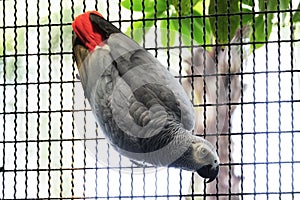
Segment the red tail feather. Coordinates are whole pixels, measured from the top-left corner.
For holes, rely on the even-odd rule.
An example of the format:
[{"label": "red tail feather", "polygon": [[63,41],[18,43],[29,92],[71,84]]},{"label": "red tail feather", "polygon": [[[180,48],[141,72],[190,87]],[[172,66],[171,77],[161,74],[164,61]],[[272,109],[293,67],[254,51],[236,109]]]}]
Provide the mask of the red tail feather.
[{"label": "red tail feather", "polygon": [[75,33],[83,43],[89,50],[89,51],[93,51],[96,46],[101,44],[101,43],[103,40],[101,35],[99,31],[97,26],[91,22],[90,18],[90,14],[92,13],[101,16],[103,19],[103,17],[99,12],[95,11],[89,11],[91,12],[87,12],[76,17],[72,24],[73,29]]}]

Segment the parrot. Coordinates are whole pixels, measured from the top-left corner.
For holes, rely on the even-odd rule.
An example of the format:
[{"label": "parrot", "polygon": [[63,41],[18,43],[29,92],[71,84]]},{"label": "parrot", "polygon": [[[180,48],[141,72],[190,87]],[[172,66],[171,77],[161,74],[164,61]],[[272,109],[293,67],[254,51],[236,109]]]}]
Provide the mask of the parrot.
[{"label": "parrot", "polygon": [[195,124],[193,105],[178,80],[149,52],[123,33],[116,27],[108,21],[97,11],[88,11],[76,17],[72,23],[73,33],[73,55],[76,62],[80,80],[85,96],[89,103],[94,117],[109,143],[117,152],[133,161],[150,164],[157,167],[172,167],[195,172],[205,179],[208,179],[207,183],[212,182],[218,176],[220,161],[216,149],[212,144],[202,137],[193,134],[194,122]]}]

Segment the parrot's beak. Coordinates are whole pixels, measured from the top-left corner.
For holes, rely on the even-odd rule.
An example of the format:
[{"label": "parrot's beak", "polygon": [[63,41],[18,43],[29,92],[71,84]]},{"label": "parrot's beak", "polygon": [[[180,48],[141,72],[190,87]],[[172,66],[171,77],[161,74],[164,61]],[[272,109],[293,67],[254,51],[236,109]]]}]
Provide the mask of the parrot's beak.
[{"label": "parrot's beak", "polygon": [[197,169],[197,173],[202,177],[205,178],[209,178],[209,179],[206,183],[212,182],[217,176],[219,171],[219,166],[218,166],[214,168],[213,169],[212,165],[208,165],[204,166],[198,170]]}]

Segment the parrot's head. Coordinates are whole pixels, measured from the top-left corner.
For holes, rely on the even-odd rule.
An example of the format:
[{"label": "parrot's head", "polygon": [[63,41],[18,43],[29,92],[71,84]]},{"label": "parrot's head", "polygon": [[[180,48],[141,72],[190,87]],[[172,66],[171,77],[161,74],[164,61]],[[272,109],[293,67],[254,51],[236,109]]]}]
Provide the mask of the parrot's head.
[{"label": "parrot's head", "polygon": [[197,172],[201,177],[210,179],[206,183],[212,182],[217,176],[219,172],[219,165],[220,163],[218,155],[216,151],[216,150],[211,143],[201,137],[196,136],[197,140],[192,143],[192,154],[193,158],[198,166],[200,166],[200,168],[196,169]]},{"label": "parrot's head", "polygon": [[89,53],[93,52],[97,46],[103,46],[106,40],[111,33],[120,32],[120,30],[116,28],[106,21],[100,13],[96,11],[90,11],[82,14],[76,17],[72,24],[73,32],[74,30],[73,41],[73,53],[79,70],[82,64],[82,63]]},{"label": "parrot's head", "polygon": [[193,135],[191,135],[192,139],[192,143],[189,143],[188,147],[184,154],[179,157],[175,162],[168,166],[179,168],[180,168],[191,171],[195,171],[202,177],[206,179],[208,179],[207,183],[212,182],[217,176],[219,172],[219,166],[220,162],[216,150],[210,142],[206,140],[201,137]]}]

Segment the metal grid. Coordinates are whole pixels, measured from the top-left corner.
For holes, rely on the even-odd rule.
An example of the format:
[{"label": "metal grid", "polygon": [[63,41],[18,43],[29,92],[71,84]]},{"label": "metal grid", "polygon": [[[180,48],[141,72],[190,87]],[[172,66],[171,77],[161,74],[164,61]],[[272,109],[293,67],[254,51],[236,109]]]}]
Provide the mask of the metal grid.
[{"label": "metal grid", "polygon": [[[199,75],[191,67],[191,75],[184,75],[185,50],[200,47],[194,40],[190,45],[185,45],[179,35],[178,42],[172,46],[168,42],[166,47],[159,44],[158,25],[162,19],[179,20],[179,33],[184,18],[198,19],[190,16],[172,17],[167,9],[166,18],[157,18],[156,14],[150,19],[145,19],[145,12],[138,18],[134,12],[126,10],[116,1],[94,1],[84,2],[72,0],[59,2],[47,1],[33,1],[1,0],[1,9],[0,33],[1,37],[0,60],[1,125],[0,138],[1,150],[0,199],[46,198],[55,199],[176,199],[298,199],[300,195],[300,184],[299,179],[300,159],[295,152],[299,152],[298,146],[300,127],[296,122],[300,120],[299,75],[299,42],[300,32],[292,22],[286,27],[274,26],[275,32],[260,50],[254,50],[246,60],[241,53],[241,71],[232,75],[230,71],[222,74]],[[112,149],[106,143],[92,117],[88,105],[77,87],[80,83],[76,76],[76,67],[72,57],[72,37],[71,23],[75,16],[88,10],[98,10],[109,20],[124,31],[129,27],[133,28],[133,23],[139,21],[145,26],[148,21],[154,21],[152,37],[147,37],[144,29],[141,44],[168,66],[172,65],[172,50],[179,50],[175,54],[178,67],[176,76],[182,84],[187,78],[191,83],[191,98],[195,107],[203,109],[203,135],[213,141],[220,155],[225,153],[226,158],[220,157],[224,174],[211,184],[206,185],[195,174],[173,169],[155,169],[150,170],[131,164],[126,164],[123,157],[111,158]],[[229,87],[229,99],[227,103],[218,102],[218,91],[216,101],[211,103],[205,96],[206,77],[213,76],[221,79],[228,74],[240,78],[240,101],[231,101],[231,87]],[[204,99],[202,103],[196,103],[194,90],[198,87],[196,79],[204,76]],[[219,127],[219,106],[226,106],[227,118],[221,131]],[[217,132],[209,132],[209,108],[216,111],[216,124],[212,125]],[[290,2],[289,10],[276,10],[271,12],[276,14],[285,12],[292,17],[296,3]],[[204,39],[203,48],[215,47]],[[260,43],[242,42],[238,45],[259,45]],[[203,15],[203,22],[207,18],[217,16]],[[191,51],[191,58],[195,57],[195,52]],[[253,6],[252,17],[256,14]],[[226,146],[220,141],[227,141]],[[170,37],[169,31],[165,37]],[[190,36],[194,39],[195,33]]]}]

